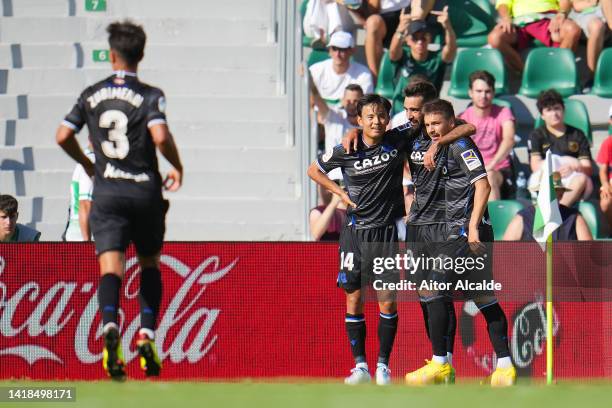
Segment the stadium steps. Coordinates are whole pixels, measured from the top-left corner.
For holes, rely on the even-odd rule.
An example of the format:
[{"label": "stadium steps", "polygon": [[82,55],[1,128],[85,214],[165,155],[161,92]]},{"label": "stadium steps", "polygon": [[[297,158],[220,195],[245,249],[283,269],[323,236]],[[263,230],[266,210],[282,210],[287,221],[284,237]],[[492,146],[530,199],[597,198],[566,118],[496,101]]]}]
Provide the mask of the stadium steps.
[{"label": "stadium steps", "polygon": [[[287,136],[287,128],[286,123],[279,121],[212,121],[200,122],[194,118],[190,120],[172,120],[171,129],[180,148],[185,149],[197,147],[241,148],[251,146],[262,148],[283,147]],[[57,147],[55,141],[55,132],[59,121],[55,118],[47,121],[31,119],[0,119],[0,146],[43,147]]]},{"label": "stadium steps", "polygon": [[[250,72],[243,72],[239,70],[199,69],[143,69],[139,74],[142,81],[146,83],[155,81],[155,85],[163,89],[166,94],[180,94],[188,96],[209,95],[240,96],[244,94],[244,89],[249,89],[249,92],[259,95],[272,96],[276,93],[276,78],[272,73]],[[26,94],[33,91],[39,93],[52,94],[71,93],[77,95],[87,86],[109,76],[108,69],[98,68],[94,69],[90,68],[77,70],[69,69],[25,68],[10,71],[5,92],[9,94]],[[232,84],[231,88],[228,83]]]},{"label": "stadium steps", "polygon": [[[140,67],[144,70],[151,68],[175,70],[180,69],[218,69],[222,59],[224,69],[241,70],[252,72],[261,72],[273,74],[276,68],[276,47],[272,44],[250,45],[212,45],[208,46],[177,44],[151,44],[147,46],[145,59],[141,63]],[[17,68],[42,68],[46,69],[63,68],[96,68],[105,69],[108,73],[108,66],[106,62],[93,61],[93,52],[109,48],[105,42],[94,43],[80,42],[46,42],[44,43],[7,44],[0,43],[0,69]]]},{"label": "stadium steps", "polygon": [[[288,98],[277,94],[278,46],[270,41],[272,0],[234,0],[230,3],[211,0],[182,0],[180,4],[159,0],[108,0],[106,11],[92,12],[84,10],[85,0],[6,0],[0,3],[0,108],[0,182],[1,192],[16,195],[20,202],[20,222],[32,225],[43,232],[42,240],[59,240],[65,226],[68,203],[69,182],[74,166],[55,144],[55,130],[84,87],[110,74],[110,65],[105,60],[107,45],[106,25],[127,16],[144,26],[149,40],[139,74],[142,80],[164,89],[168,102],[167,114],[170,127],[178,144],[186,170],[184,187],[177,193],[169,194],[171,206],[168,216],[167,238],[173,240],[300,240],[306,236],[296,147],[288,143]],[[85,145],[87,130],[79,134],[79,141]],[[162,159],[159,166],[164,171],[169,165]]]}]

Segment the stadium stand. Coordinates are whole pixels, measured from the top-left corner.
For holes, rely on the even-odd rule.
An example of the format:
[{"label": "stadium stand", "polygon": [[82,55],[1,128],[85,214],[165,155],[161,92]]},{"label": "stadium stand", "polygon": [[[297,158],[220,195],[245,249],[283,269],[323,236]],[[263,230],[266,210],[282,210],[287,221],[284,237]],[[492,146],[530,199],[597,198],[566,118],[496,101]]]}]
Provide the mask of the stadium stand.
[{"label": "stadium stand", "polygon": [[601,224],[600,215],[597,210],[597,206],[589,201],[581,201],[578,206],[578,210],[584,218],[589,228],[594,239],[598,239],[603,238],[601,234]]},{"label": "stadium stand", "polygon": [[599,57],[595,73],[594,85],[592,89],[592,93],[601,97],[612,98],[612,48],[608,48],[603,50]]},{"label": "stadium stand", "polygon": [[573,52],[567,49],[543,47],[532,49],[529,53],[526,60],[520,89],[518,93],[535,99],[541,91],[548,89],[554,88],[564,97],[568,97],[578,92],[578,75]]},{"label": "stadium stand", "polygon": [[452,25],[457,35],[457,43],[459,47],[480,47],[487,44],[487,37],[489,32],[495,24],[493,5],[487,0],[449,0],[449,14]]},{"label": "stadium stand", "polygon": [[[170,240],[302,240],[307,234],[299,176],[298,151],[289,135],[289,98],[279,92],[279,45],[274,39],[273,0],[238,0],[230,2],[186,0],[179,4],[161,0],[107,0],[105,10],[87,11],[84,0],[72,1],[49,0],[44,2],[24,1],[4,1],[0,27],[0,184],[3,193],[15,195],[22,202],[20,220],[42,231],[42,240],[59,240],[66,224],[70,178],[74,164],[55,144],[54,135],[59,124],[85,86],[110,74],[110,64],[105,60],[107,44],[106,26],[111,21],[129,16],[144,26],[148,39],[140,74],[141,80],[164,88],[168,101],[168,120],[182,156],[186,172],[184,185],[180,192],[172,195],[166,237]],[[85,145],[87,134],[84,129],[78,139]]]},{"label": "stadium stand", "polygon": [[494,233],[495,240],[501,240],[508,225],[514,216],[526,206],[519,201],[513,200],[497,200],[488,202],[488,209]]},{"label": "stadium stand", "polygon": [[495,49],[488,49],[476,48],[474,49],[464,49],[459,51],[452,65],[449,95],[459,98],[469,98],[469,77],[472,72],[479,70],[485,70],[491,73],[495,78],[495,94],[499,95],[508,93],[508,79],[505,64],[501,53]]}]

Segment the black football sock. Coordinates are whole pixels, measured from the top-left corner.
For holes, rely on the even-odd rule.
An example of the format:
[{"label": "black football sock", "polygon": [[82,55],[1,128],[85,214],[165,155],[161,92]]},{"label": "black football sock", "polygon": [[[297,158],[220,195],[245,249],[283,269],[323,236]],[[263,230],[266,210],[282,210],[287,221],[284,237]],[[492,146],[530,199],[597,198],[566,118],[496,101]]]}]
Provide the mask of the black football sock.
[{"label": "black football sock", "polygon": [[429,327],[428,322],[428,310],[427,303],[425,302],[420,302],[421,310],[422,310],[423,318],[424,323],[426,332],[428,339],[430,339]]},{"label": "black football sock", "polygon": [[485,318],[490,340],[498,359],[501,358],[510,356],[508,341],[508,326],[505,314],[497,302],[479,308]]},{"label": "black football sock", "polygon": [[345,326],[349,339],[353,356],[356,364],[366,362],[365,347],[366,331],[365,318],[363,314],[356,315],[348,314],[345,315]]},{"label": "black football sock", "polygon": [[99,309],[102,316],[103,325],[105,326],[109,323],[113,323],[118,325],[118,320],[119,296],[121,285],[121,279],[116,275],[108,272],[101,277],[98,290],[98,295]]},{"label": "black football sock", "polygon": [[397,330],[398,324],[398,313],[396,312],[392,314],[387,314],[380,312],[378,329],[379,349],[378,363],[389,365],[389,360]]},{"label": "black football sock", "polygon": [[446,336],[446,349],[447,353],[453,353],[454,349],[454,344],[457,325],[457,320],[454,305],[451,300],[446,300],[445,304],[447,309],[449,321],[448,322],[448,326]]},{"label": "black football sock", "polygon": [[141,318],[141,328],[149,329],[154,332],[156,326],[162,294],[162,286],[161,273],[158,268],[146,268],[141,271],[140,288],[139,298]]},{"label": "black football sock", "polygon": [[428,311],[428,321],[430,337],[434,356],[438,356],[446,358],[447,354],[446,348],[447,348],[446,340],[448,328],[449,319],[447,307],[444,299],[436,299],[427,303]]}]

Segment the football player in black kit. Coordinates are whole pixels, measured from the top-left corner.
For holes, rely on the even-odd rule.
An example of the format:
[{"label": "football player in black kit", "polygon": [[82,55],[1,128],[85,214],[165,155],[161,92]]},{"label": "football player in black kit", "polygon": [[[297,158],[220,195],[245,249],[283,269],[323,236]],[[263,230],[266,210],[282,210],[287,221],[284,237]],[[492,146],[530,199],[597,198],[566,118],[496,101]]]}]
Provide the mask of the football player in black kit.
[{"label": "football player in black kit", "polygon": [[[358,141],[358,152],[350,154],[340,145],[320,156],[309,167],[308,174],[314,181],[338,196],[347,204],[347,222],[340,235],[340,270],[337,283],[346,293],[347,305],[345,324],[356,365],[344,382],[348,384],[368,383],[371,379],[366,361],[365,350],[366,327],[363,312],[363,298],[362,289],[372,271],[371,246],[375,244],[380,252],[392,257],[396,254],[397,231],[396,222],[405,215],[402,183],[405,152],[408,152],[413,133],[409,131],[409,126],[399,127],[387,132],[386,128],[389,122],[390,103],[380,95],[368,94],[360,100],[357,107],[359,124],[363,129]],[[397,306],[394,292],[381,290],[376,292],[379,298],[380,317],[378,331],[379,349],[375,382],[380,385],[390,384],[391,380],[388,365],[398,323]],[[343,190],[325,175],[335,168],[341,168],[348,193]],[[457,138],[458,134],[448,135],[440,143],[447,143]],[[393,280],[395,276],[392,270],[387,279]],[[465,125],[473,133],[473,126]]]},{"label": "football player in black kit", "polygon": [[[483,159],[477,147],[470,137],[461,138],[441,148],[436,158],[436,167],[431,173],[423,168],[422,154],[414,154],[420,150],[424,154],[428,145],[448,133],[455,125],[455,117],[452,105],[446,100],[435,100],[425,104],[422,109],[425,131],[412,141],[413,152],[409,159],[411,174],[421,182],[416,184],[416,195],[408,220],[407,236],[415,247],[433,257],[467,258],[484,251],[481,242],[493,242],[493,235],[487,212],[487,202],[490,190]],[[406,381],[410,386],[454,382],[454,371],[447,356],[447,335],[450,322],[445,302],[449,293],[433,289],[420,292],[421,301],[427,305],[429,335],[433,350],[433,358],[423,367],[406,375]],[[491,342],[497,355],[497,369],[487,381],[494,386],[507,386],[515,383],[516,373],[511,361],[508,344],[506,316],[492,291],[463,291],[464,296],[474,301],[485,318]],[[490,271],[490,263],[485,260],[485,268],[482,273],[475,268],[471,271],[442,271],[425,269],[418,272],[427,280],[453,284],[462,276],[477,281],[477,274],[486,276]],[[490,260],[490,254],[483,259]]]},{"label": "football player in black kit", "polygon": [[[147,376],[158,376],[162,365],[154,344],[155,330],[162,294],[162,285],[159,259],[165,231],[165,217],[169,203],[162,197],[162,186],[169,191],[177,191],[181,185],[183,170],[177,149],[166,122],[164,93],[159,89],[139,81],[136,74],[139,62],[143,59],[146,36],[141,26],[127,21],[111,23],[108,27],[110,53],[113,75],[85,89],[57,131],[56,141],[68,155],[84,167],[87,173],[94,178],[93,202],[90,221],[100,267],[101,276],[98,292],[98,299],[104,330],[103,368],[113,380],[125,380],[125,362],[122,354],[118,320],[119,298],[121,283],[125,270],[125,249],[131,241],[135,245],[141,272],[139,300],[141,316],[141,325],[137,339],[141,367]],[[88,128],[95,155],[95,166],[84,154],[74,136],[85,124]],[[163,182],[158,169],[156,147],[173,167]]]}]

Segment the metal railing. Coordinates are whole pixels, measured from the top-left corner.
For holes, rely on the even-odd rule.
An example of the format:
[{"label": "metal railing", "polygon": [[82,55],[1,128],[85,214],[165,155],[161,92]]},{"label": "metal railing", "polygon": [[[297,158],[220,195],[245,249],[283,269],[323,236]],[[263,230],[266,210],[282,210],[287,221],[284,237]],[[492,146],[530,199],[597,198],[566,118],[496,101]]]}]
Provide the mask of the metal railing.
[{"label": "metal railing", "polygon": [[278,44],[277,90],[279,95],[287,97],[288,116],[287,127],[287,146],[295,146],[298,154],[297,167],[296,193],[302,198],[303,208],[303,224],[304,238],[309,239],[309,227],[308,218],[309,210],[316,205],[316,186],[307,178],[306,171],[316,154],[316,142],[311,136],[311,121],[310,117],[307,68],[303,66],[302,34],[301,19],[298,6],[298,0],[274,0],[271,15],[271,21],[268,38]]}]

